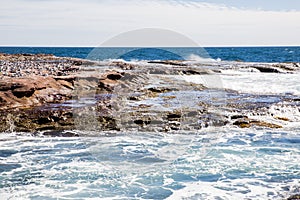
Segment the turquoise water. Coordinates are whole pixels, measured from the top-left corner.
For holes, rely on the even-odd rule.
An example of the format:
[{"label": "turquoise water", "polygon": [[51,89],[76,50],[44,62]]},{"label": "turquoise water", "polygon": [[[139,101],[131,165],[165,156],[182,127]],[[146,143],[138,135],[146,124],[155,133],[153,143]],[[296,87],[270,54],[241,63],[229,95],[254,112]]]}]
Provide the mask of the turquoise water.
[{"label": "turquoise water", "polygon": [[0,192],[3,199],[144,199],[280,199],[300,191],[299,185],[300,175],[300,138],[294,131],[284,130],[279,131],[257,130],[248,130],[221,128],[216,129],[210,128],[194,134],[124,133],[119,133],[112,137],[101,133],[92,133],[103,135],[95,137],[89,137],[87,132],[86,137],[72,138],[58,138],[33,136],[18,134],[0,134]]}]

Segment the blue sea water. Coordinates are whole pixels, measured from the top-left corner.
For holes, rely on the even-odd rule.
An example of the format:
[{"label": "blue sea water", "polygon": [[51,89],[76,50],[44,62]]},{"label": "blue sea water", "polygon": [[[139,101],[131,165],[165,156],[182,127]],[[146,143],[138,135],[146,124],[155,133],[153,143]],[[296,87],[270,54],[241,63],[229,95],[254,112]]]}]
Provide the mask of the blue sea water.
[{"label": "blue sea water", "polygon": [[[37,200],[48,199],[158,199],[226,199],[230,200],[247,199],[282,199],[292,194],[299,192],[300,169],[299,165],[300,153],[300,138],[290,131],[282,131],[223,129],[208,129],[197,134],[177,134],[173,135],[154,133],[120,133],[112,137],[103,135],[96,137],[62,138],[34,137],[24,134],[0,134],[0,185],[1,199],[33,199]],[[204,139],[210,143],[205,144]]]},{"label": "blue sea water", "polygon": [[[124,54],[139,49],[139,48],[96,48],[100,51],[98,55],[101,60],[105,59],[118,58],[122,55],[125,59],[163,60],[180,59],[189,59],[189,55],[197,55],[201,57],[210,57],[214,59],[219,59],[229,61],[259,62],[300,62],[300,47],[208,47],[204,49],[208,54],[204,53],[202,48],[161,48],[146,52],[144,48],[141,48],[142,50],[133,52],[125,57]],[[40,53],[49,54],[53,54],[57,56],[83,58],[87,58],[94,48],[90,47],[81,47],[79,48],[73,47],[5,47],[0,47],[0,52],[5,53],[30,53],[35,54]]]},{"label": "blue sea water", "polygon": [[[0,133],[0,199],[32,199],[36,200],[53,199],[161,199],[194,199],[238,200],[285,199],[292,194],[300,193],[300,131],[299,122],[295,124],[282,129],[241,129],[230,127],[209,127],[193,133],[179,132],[175,134],[138,132],[121,132],[110,134],[101,132],[93,133],[85,132],[83,137],[49,137],[24,133]],[[205,48],[206,53],[200,48],[172,48],[146,49],[124,48],[100,48],[95,59],[153,60],[188,59],[197,57],[218,59],[231,61],[264,62],[300,62],[300,47],[223,47],[221,48]],[[93,48],[80,48],[20,47],[0,47],[0,52],[7,53],[43,53],[69,57],[86,58],[93,58]],[[257,97],[258,99],[244,98],[248,101],[279,101],[277,97],[271,100],[269,96]]]}]

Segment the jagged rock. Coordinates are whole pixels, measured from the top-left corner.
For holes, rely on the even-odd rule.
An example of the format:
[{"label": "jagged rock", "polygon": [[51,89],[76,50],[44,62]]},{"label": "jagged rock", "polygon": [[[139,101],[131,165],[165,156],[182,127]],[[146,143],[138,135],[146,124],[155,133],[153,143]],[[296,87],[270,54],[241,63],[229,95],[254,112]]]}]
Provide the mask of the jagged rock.
[{"label": "jagged rock", "polygon": [[15,96],[18,98],[27,97],[31,97],[33,94],[35,90],[34,88],[26,85],[26,86],[14,89],[13,91],[12,89],[12,92],[14,95]]},{"label": "jagged rock", "polygon": [[175,60],[168,60],[164,61],[150,61],[147,63],[152,64],[161,64],[168,65],[183,66],[187,66],[187,64],[183,63],[184,62],[177,60],[179,61]]},{"label": "jagged rock", "polygon": [[186,70],[183,70],[182,73],[186,75],[197,75],[210,74],[208,70],[201,70],[190,69]]},{"label": "jagged rock", "polygon": [[138,120],[134,120],[134,123],[141,126],[149,125],[151,123],[151,119],[136,119]]},{"label": "jagged rock", "polygon": [[232,121],[233,120],[236,119],[246,118],[246,119],[249,117],[242,115],[235,115],[231,116]]},{"label": "jagged rock", "polygon": [[247,121],[242,121],[238,120],[240,121],[236,121],[232,124],[238,126],[241,128],[250,128],[251,126],[251,124]]},{"label": "jagged rock", "polygon": [[294,67],[298,68],[299,66],[300,68],[300,63],[292,63]]},{"label": "jagged rock", "polygon": [[288,118],[284,117],[275,116],[274,118],[282,121],[290,121]]},{"label": "jagged rock", "polygon": [[129,63],[123,62],[119,62],[115,61],[117,62],[113,62],[109,65],[114,66],[115,66],[119,67],[124,70],[131,70],[135,68],[135,65]]},{"label": "jagged rock", "polygon": [[290,71],[294,71],[294,66],[293,65],[283,64],[275,64],[277,65],[272,65],[276,68],[283,69],[283,70]]},{"label": "jagged rock", "polygon": [[46,131],[41,134],[45,136],[58,137],[79,137],[79,134],[74,132],[68,131]]},{"label": "jagged rock", "polygon": [[152,87],[147,89],[150,91],[156,93],[164,93],[172,91],[177,91],[177,89],[174,89],[162,87]]},{"label": "jagged rock", "polygon": [[79,66],[83,64],[84,63],[80,60],[77,60],[73,61],[73,63],[75,66]]},{"label": "jagged rock", "polygon": [[117,131],[121,129],[117,126],[116,120],[112,117],[108,116],[100,116],[98,119],[99,122],[101,126],[101,128],[100,126],[101,130],[117,130]]},{"label": "jagged rock", "polygon": [[110,73],[112,74],[108,74],[107,77],[108,79],[113,80],[119,80],[124,76],[122,74],[118,73]]},{"label": "jagged rock", "polygon": [[300,200],[300,194],[298,194],[290,196],[287,200]]},{"label": "jagged rock", "polygon": [[71,90],[74,90],[74,83],[73,82],[69,82],[64,80],[58,80],[57,82],[61,85]]},{"label": "jagged rock", "polygon": [[260,72],[269,73],[283,73],[277,69],[272,67],[262,66],[251,66],[254,68],[260,71]]},{"label": "jagged rock", "polygon": [[175,131],[180,130],[180,127],[181,123],[177,121],[169,121],[167,126],[165,127],[165,131]]},{"label": "jagged rock", "polygon": [[43,107],[36,107],[29,109],[14,109],[10,110],[0,111],[0,132],[6,132],[13,123],[13,131],[24,132],[30,132],[46,130],[69,130],[74,128],[74,122],[73,115],[71,110],[62,108],[58,109],[59,108],[53,109],[46,109]]},{"label": "jagged rock", "polygon": [[20,87],[22,87],[22,85],[18,83],[8,82],[10,81],[2,80],[4,81],[0,81],[0,91],[6,91],[14,89]]},{"label": "jagged rock", "polygon": [[19,107],[26,107],[37,106],[41,105],[45,103],[54,103],[61,102],[71,97],[72,89],[73,91],[72,84],[66,81],[61,80],[57,81],[51,77],[33,76],[29,78],[7,78],[0,81],[0,96],[2,100],[0,105],[0,109],[7,109]]},{"label": "jagged rock", "polygon": [[265,127],[270,128],[282,128],[282,126],[280,125],[275,124],[267,122],[260,121],[247,119],[241,119],[243,120],[238,120],[233,123],[233,125],[239,126],[241,128],[249,128],[253,126]]},{"label": "jagged rock", "polygon": [[112,92],[114,90],[115,86],[119,84],[120,83],[119,80],[124,77],[124,73],[121,73],[113,71],[111,72],[109,72],[103,75],[103,78],[100,79],[98,85],[98,92],[105,91]]},{"label": "jagged rock", "polygon": [[75,80],[77,80],[75,79],[79,77],[77,77],[72,75],[68,75],[66,76],[54,76],[53,78],[56,80],[63,80],[69,82],[73,82]]},{"label": "jagged rock", "polygon": [[171,113],[167,115],[167,119],[170,121],[176,121],[181,120],[179,119],[183,116],[179,113]]},{"label": "jagged rock", "polygon": [[[85,68],[81,65],[89,64],[88,61],[54,57],[50,55],[12,55],[0,54],[1,75],[0,80],[0,131],[8,130],[12,122],[16,131],[42,131],[49,136],[77,136],[72,133],[61,131],[80,128],[94,130],[120,130],[127,127],[131,130],[160,131],[169,131],[186,130],[193,131],[210,126],[225,126],[230,118],[233,124],[241,128],[254,127],[281,128],[281,125],[250,119],[254,115],[267,115],[271,104],[267,102],[258,103],[251,101],[242,101],[244,97],[234,98],[236,91],[223,90],[225,92],[231,94],[233,98],[229,98],[229,102],[225,104],[218,104],[218,97],[209,99],[207,88],[202,85],[178,79],[178,75],[196,75],[218,73],[216,69],[211,69],[206,65],[197,65],[185,63],[181,61],[155,61],[140,65],[123,62],[114,62],[109,66],[104,66],[97,70],[92,67]],[[292,70],[294,64],[284,64],[276,66],[272,64],[258,66],[259,71],[277,73]],[[71,110],[72,105],[67,105],[72,96],[74,101],[92,97],[92,102],[97,101],[94,106],[81,104],[77,109]],[[12,63],[16,66],[23,64],[34,71],[27,73],[25,68],[9,67]],[[287,123],[288,118],[278,117],[274,114],[273,119],[282,120],[282,124]],[[297,106],[298,102],[296,97],[292,97],[287,100]],[[221,111],[225,107],[227,117]],[[150,63],[163,64],[158,67]],[[74,118],[74,110],[79,113]],[[8,118],[7,113],[13,115]],[[35,67],[41,68],[34,70]]]},{"label": "jagged rock", "polygon": [[42,54],[2,54],[0,57],[0,70],[2,77],[23,77],[35,75],[42,76],[47,76],[66,75],[77,71],[81,68],[78,67],[80,63],[85,61],[81,59],[69,58],[60,58],[52,55]]},{"label": "jagged rock", "polygon": [[[143,99],[142,98],[138,96],[131,96],[127,99],[130,100],[135,101],[139,101]],[[1,103],[1,99],[0,101]]]},{"label": "jagged rock", "polygon": [[105,80],[100,80],[98,86],[98,88],[100,91],[103,90],[110,92],[112,92],[113,91],[115,87],[118,83],[117,81],[108,79],[103,79]]}]

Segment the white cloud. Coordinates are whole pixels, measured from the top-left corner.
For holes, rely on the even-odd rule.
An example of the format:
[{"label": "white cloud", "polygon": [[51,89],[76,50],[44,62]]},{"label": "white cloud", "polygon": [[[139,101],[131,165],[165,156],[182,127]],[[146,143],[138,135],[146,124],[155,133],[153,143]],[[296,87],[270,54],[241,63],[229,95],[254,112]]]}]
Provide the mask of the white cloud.
[{"label": "white cloud", "polygon": [[300,29],[298,22],[300,18],[300,12],[284,12],[249,10],[242,10],[235,8],[229,8],[223,5],[196,2],[184,3],[179,3],[175,1],[165,1],[135,0],[123,1],[119,0],[111,1],[100,1],[94,0],[90,1],[78,0],[73,1],[65,0],[60,1],[34,0],[29,1],[19,0],[12,0],[3,2],[0,11],[0,45],[65,45],[76,46],[80,45],[93,46],[97,45],[117,34],[135,29],[152,27],[159,28],[163,28],[176,31],[188,36],[195,41],[204,46],[219,45],[300,45],[299,37]]}]

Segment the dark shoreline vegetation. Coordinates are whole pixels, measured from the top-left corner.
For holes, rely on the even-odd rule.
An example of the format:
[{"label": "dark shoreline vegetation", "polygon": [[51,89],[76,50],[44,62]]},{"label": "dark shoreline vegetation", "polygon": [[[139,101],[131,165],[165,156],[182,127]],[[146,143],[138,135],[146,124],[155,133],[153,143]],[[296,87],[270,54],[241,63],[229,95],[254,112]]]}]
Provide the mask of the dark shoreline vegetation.
[{"label": "dark shoreline vegetation", "polygon": [[[201,84],[196,84],[175,78],[183,75],[187,77],[197,75],[211,77],[221,73],[222,63],[193,64],[183,61],[174,60],[160,61],[148,61],[146,65],[121,61],[112,61],[108,63],[104,63],[75,58],[60,57],[44,54],[0,54],[0,72],[1,76],[0,83],[0,132],[10,131],[25,132],[48,131],[44,134],[63,135],[60,131],[73,130],[73,129],[111,131],[129,131],[133,130],[163,132],[194,131],[210,126],[231,126],[243,128],[257,127],[274,128],[282,128],[284,123],[291,120],[285,117],[272,115],[268,110],[272,104],[280,107],[282,102],[287,102],[296,108],[300,101],[296,96],[290,95],[283,96],[261,95],[265,98],[276,98],[274,102],[247,101],[247,99],[259,98],[259,95],[242,95],[238,92],[225,89],[217,89],[209,88]],[[233,62],[235,68],[249,67],[262,73],[296,73],[300,68],[299,63],[249,64]],[[251,116],[271,116],[273,121],[260,121]],[[190,95],[194,98],[185,98]],[[94,100],[92,104],[86,103]],[[73,135],[66,132],[68,136]]]}]

